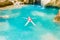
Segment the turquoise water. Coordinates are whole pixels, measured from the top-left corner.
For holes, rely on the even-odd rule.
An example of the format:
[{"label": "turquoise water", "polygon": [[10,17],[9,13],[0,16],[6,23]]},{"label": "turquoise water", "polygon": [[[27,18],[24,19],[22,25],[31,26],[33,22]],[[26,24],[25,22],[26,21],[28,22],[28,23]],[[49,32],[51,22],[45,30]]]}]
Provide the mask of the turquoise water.
[{"label": "turquoise water", "polygon": [[[11,17],[8,19],[0,19],[0,25],[1,23],[0,28],[0,39],[3,40],[60,40],[60,23],[55,23],[53,20],[57,13],[58,13],[58,9],[54,8],[49,8],[41,9],[43,8],[37,5],[28,5],[26,6],[25,6],[21,8],[12,9],[8,10],[10,9],[1,11],[0,10],[1,16],[4,15],[8,15]],[[28,18],[29,16],[33,19],[32,20],[36,25],[35,27],[31,22],[26,26],[24,26],[27,21],[28,20],[24,18]]]}]

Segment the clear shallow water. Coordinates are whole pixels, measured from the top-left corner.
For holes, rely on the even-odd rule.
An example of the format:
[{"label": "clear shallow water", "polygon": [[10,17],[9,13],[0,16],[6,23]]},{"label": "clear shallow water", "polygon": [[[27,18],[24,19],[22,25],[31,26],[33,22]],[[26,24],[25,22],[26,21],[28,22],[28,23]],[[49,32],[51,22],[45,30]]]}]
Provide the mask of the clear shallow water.
[{"label": "clear shallow water", "polygon": [[[1,23],[0,28],[0,39],[3,40],[60,40],[60,23],[57,23],[53,22],[53,20],[58,11],[58,9],[50,8],[41,9],[43,8],[41,7],[40,7],[37,5],[33,6],[35,5],[28,5],[21,8],[15,9],[6,10],[0,11],[1,14],[2,12],[1,16],[4,15],[8,15],[11,17],[8,19],[4,19],[6,20],[2,19],[0,21],[0,25]],[[26,26],[24,26],[27,21],[25,18],[29,18],[27,17],[30,16],[35,24],[37,25],[35,26],[31,23],[30,23]]]}]

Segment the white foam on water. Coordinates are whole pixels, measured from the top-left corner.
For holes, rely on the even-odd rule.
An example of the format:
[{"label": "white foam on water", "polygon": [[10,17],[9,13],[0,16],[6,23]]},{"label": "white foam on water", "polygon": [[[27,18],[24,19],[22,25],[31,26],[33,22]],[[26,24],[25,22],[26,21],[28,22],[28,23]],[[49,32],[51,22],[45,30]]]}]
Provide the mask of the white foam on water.
[{"label": "white foam on water", "polygon": [[10,27],[9,23],[7,22],[0,22],[0,31],[8,31]]},{"label": "white foam on water", "polygon": [[5,19],[14,18],[20,16],[20,13],[17,12],[17,13],[12,14],[12,12],[8,12],[10,13],[3,16],[7,18]]},{"label": "white foam on water", "polygon": [[58,40],[57,37],[50,33],[46,33],[48,34],[44,34],[41,36],[41,40]]},{"label": "white foam on water", "polygon": [[7,37],[4,36],[0,36],[0,40],[7,40]]},{"label": "white foam on water", "polygon": [[14,13],[16,14],[11,14],[10,17],[11,18],[20,16],[20,13]]},{"label": "white foam on water", "polygon": [[41,17],[45,19],[46,18],[50,19],[56,16],[56,15],[52,13],[53,14],[49,14],[49,15],[43,12],[35,11],[33,11],[32,14],[33,16],[37,16]]},{"label": "white foam on water", "polygon": [[51,0],[46,1],[48,0],[41,0],[41,3],[42,9],[45,9],[45,5],[49,3]]},{"label": "white foam on water", "polygon": [[45,7],[43,5],[41,9],[45,9]]},{"label": "white foam on water", "polygon": [[46,14],[42,13],[44,12],[33,11],[32,14],[34,16],[38,16],[45,17]]}]

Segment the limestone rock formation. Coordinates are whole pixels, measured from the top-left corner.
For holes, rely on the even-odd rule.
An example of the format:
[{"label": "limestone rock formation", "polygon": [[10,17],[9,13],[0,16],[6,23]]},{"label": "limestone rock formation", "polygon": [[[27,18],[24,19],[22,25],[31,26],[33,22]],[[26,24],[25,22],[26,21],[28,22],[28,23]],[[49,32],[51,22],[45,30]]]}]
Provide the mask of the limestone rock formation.
[{"label": "limestone rock formation", "polygon": [[59,11],[55,18],[54,17],[54,22],[59,22],[60,24],[60,9]]},{"label": "limestone rock formation", "polygon": [[60,8],[60,0],[52,0],[45,6],[49,6],[58,7]]},{"label": "limestone rock formation", "polygon": [[10,5],[14,4],[13,3],[7,0],[2,1],[4,0],[0,1],[0,8],[3,7]]}]

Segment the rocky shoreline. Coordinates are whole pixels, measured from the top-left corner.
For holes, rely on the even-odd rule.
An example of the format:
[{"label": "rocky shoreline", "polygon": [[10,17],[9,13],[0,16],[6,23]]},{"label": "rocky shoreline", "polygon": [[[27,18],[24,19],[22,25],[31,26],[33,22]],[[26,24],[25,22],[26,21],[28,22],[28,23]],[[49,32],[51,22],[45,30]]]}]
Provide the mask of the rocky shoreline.
[{"label": "rocky shoreline", "polygon": [[[52,0],[44,6],[47,6],[45,7],[49,6],[56,7],[60,8],[60,0]],[[11,5],[13,5],[13,3],[9,1],[3,1],[5,2],[0,2],[0,8],[5,7]]]},{"label": "rocky shoreline", "polygon": [[13,3],[9,1],[3,1],[5,2],[0,2],[0,8],[3,7],[10,6],[8,5],[13,5]]},{"label": "rocky shoreline", "polygon": [[51,6],[60,8],[60,0],[53,0],[55,1],[51,0],[48,4],[45,5],[47,6]]}]

